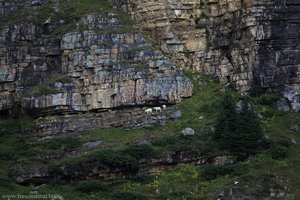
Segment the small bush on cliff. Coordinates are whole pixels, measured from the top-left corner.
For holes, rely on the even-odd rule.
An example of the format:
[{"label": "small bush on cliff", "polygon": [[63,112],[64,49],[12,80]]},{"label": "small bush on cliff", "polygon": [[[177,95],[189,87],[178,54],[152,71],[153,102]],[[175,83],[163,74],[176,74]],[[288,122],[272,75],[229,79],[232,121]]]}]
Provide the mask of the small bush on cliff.
[{"label": "small bush on cliff", "polygon": [[156,155],[156,151],[154,150],[152,146],[148,145],[133,145],[129,146],[123,150],[124,153],[132,156],[138,159],[145,158],[147,158],[152,157]]},{"label": "small bush on cliff", "polygon": [[139,168],[137,159],[131,156],[120,151],[113,150],[107,149],[102,149],[104,150],[95,151],[80,157],[70,157],[60,161],[56,164],[61,165],[69,166],[71,167],[75,165],[83,165],[89,163],[99,163],[99,167],[105,169],[126,168],[129,172],[133,173],[137,172]]},{"label": "small bush on cliff", "polygon": [[78,185],[76,185],[75,189],[81,192],[85,193],[89,193],[102,191],[106,191],[108,186],[103,183],[103,181],[97,180],[90,180],[88,181],[83,181],[78,183]]},{"label": "small bush on cliff", "polygon": [[53,150],[61,149],[66,150],[72,150],[76,148],[81,146],[80,139],[76,137],[66,136],[67,137],[62,137],[47,141],[43,142],[40,143],[41,146],[48,150],[50,149]]},{"label": "small bush on cliff", "polygon": [[114,199],[127,200],[145,200],[150,198],[147,197],[143,194],[138,192],[130,191],[119,191],[114,194]]},{"label": "small bush on cliff", "polygon": [[213,136],[213,140],[218,144],[220,149],[229,151],[237,156],[242,159],[247,157],[251,154],[255,154],[260,146],[260,142],[263,138],[260,122],[256,113],[253,106],[246,100],[242,102],[242,106],[240,110],[236,108],[236,101],[229,95],[225,95],[220,103],[220,109],[219,113],[217,117],[215,128],[215,132]]},{"label": "small bush on cliff", "polygon": [[285,159],[286,157],[287,159],[288,153],[288,148],[286,146],[280,145],[275,145],[270,149],[271,151],[271,155],[272,159],[281,160]]},{"label": "small bush on cliff", "polygon": [[22,117],[24,118],[16,119],[0,120],[0,136],[7,133],[8,134],[16,133],[20,133],[22,130],[29,129],[34,127],[34,121],[32,118],[26,117]]},{"label": "small bush on cliff", "polygon": [[13,187],[11,181],[7,175],[1,173],[0,176],[0,188],[6,188],[13,189]]},{"label": "small bush on cliff", "polygon": [[233,169],[229,167],[219,166],[212,165],[208,165],[203,168],[201,176],[206,180],[212,180],[222,176],[228,175],[232,173],[233,171]]},{"label": "small bush on cliff", "polygon": [[55,73],[48,79],[38,85],[34,86],[28,90],[25,94],[26,98],[27,97],[35,96],[33,97],[44,95],[57,93],[58,92],[54,85],[56,82],[67,83],[71,82],[72,80],[71,78],[65,75]]}]

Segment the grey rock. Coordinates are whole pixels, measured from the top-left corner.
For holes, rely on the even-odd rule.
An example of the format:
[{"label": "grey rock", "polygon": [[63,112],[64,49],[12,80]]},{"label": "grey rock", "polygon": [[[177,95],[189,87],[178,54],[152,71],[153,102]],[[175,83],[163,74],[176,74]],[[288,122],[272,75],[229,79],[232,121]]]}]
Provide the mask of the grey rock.
[{"label": "grey rock", "polygon": [[300,124],[295,124],[290,128],[293,130],[297,133],[300,134]]},{"label": "grey rock", "polygon": [[102,142],[103,141],[97,140],[96,141],[92,141],[88,142],[83,145],[84,147],[91,148],[91,149],[96,147],[100,145]]},{"label": "grey rock", "polygon": [[234,157],[232,156],[222,155],[224,156],[217,156],[213,158],[213,162],[215,165],[219,165],[224,166],[224,165],[233,164],[234,162]]},{"label": "grey rock", "polygon": [[35,6],[42,5],[42,3],[46,0],[31,0],[30,3],[31,6]]},{"label": "grey rock", "polygon": [[140,145],[151,145],[152,144],[151,140],[147,139],[141,139],[137,141],[137,144]]},{"label": "grey rock", "polygon": [[284,98],[282,98],[275,103],[275,108],[282,111],[289,111],[291,109],[290,106],[289,101]]},{"label": "grey rock", "polygon": [[173,113],[168,117],[171,119],[177,119],[181,117],[182,116],[182,112],[179,110]]},{"label": "grey rock", "polygon": [[188,136],[196,134],[195,133],[194,129],[193,129],[189,127],[184,129],[180,132],[185,136]]}]

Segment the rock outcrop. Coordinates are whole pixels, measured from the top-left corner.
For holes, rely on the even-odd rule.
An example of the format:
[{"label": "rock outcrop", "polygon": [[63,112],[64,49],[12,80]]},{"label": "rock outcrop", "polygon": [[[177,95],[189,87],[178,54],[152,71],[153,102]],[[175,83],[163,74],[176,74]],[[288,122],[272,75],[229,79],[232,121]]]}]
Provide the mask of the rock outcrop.
[{"label": "rock outcrop", "polygon": [[[164,104],[173,104],[179,102],[182,98],[192,96],[192,87],[191,83],[176,66],[159,51],[155,50],[142,34],[133,28],[125,27],[114,12],[102,15],[92,14],[82,17],[77,24],[77,30],[66,33],[61,36],[56,36],[52,33],[58,24],[49,22],[42,24],[26,23],[7,25],[3,25],[0,34],[0,57],[1,61],[0,76],[0,113],[2,117],[18,116],[24,113],[39,116],[102,111],[102,110]],[[13,11],[18,4],[2,4],[2,16],[6,16],[7,10]],[[24,2],[23,7],[29,4]]]},{"label": "rock outcrop", "polygon": [[[61,65],[63,73],[67,74],[72,79],[71,83],[59,84],[54,85],[59,93],[27,98],[23,99],[23,107],[42,110],[55,107],[79,112],[122,107],[128,107],[164,103],[175,103],[180,101],[182,97],[186,97],[191,96],[192,92],[191,83],[186,79],[181,71],[177,69],[175,65],[167,59],[158,51],[154,50],[142,35],[134,32],[122,33],[122,30],[112,30],[121,26],[113,13],[108,18],[98,17],[94,15],[90,15],[82,19],[88,30],[81,32],[74,32],[63,35],[61,42],[62,61]],[[101,30],[112,29],[111,33],[103,32],[97,32],[94,28]]]},{"label": "rock outcrop", "polygon": [[171,107],[160,112],[155,112],[148,114],[144,112],[146,108],[140,107],[135,107],[119,109],[113,109],[101,110],[101,112],[93,112],[82,114],[68,114],[61,116],[54,115],[52,116],[40,117],[34,121],[36,126],[35,131],[31,131],[31,135],[37,137],[41,139],[48,139],[57,136],[65,134],[80,133],[93,130],[99,130],[112,127],[119,127],[123,126],[132,129],[138,129],[160,124],[164,124],[168,120],[175,120],[172,116],[173,110],[176,106]]},{"label": "rock outcrop", "polygon": [[[27,20],[19,22],[13,17],[9,19],[11,15],[24,8],[33,9],[36,13],[41,6],[48,5],[46,0],[0,2],[1,29],[0,34],[0,114],[2,118],[19,116],[25,113],[37,116],[64,114],[74,114],[112,109],[138,107],[160,104],[173,104],[192,94],[192,85],[176,66],[191,70],[196,70],[208,75],[218,77],[221,82],[234,85],[241,93],[247,93],[257,87],[262,88],[266,91],[281,94],[281,98],[276,105],[282,110],[300,110],[299,62],[300,54],[299,39],[300,4],[294,0],[279,1],[263,0],[238,0],[234,1],[206,0],[148,0],[110,0],[111,3],[123,8],[141,28],[142,33],[133,26],[125,25],[116,12],[86,15],[75,19],[65,19],[53,16],[38,23],[31,22]],[[144,33],[154,39],[155,46],[145,37]],[[56,35],[55,30],[65,28],[62,35]],[[59,5],[54,5],[53,13],[58,11]],[[69,25],[73,27],[72,31],[68,31]],[[66,6],[69,2],[65,2],[62,6]],[[156,46],[163,52],[157,51]]]},{"label": "rock outcrop", "polygon": [[242,93],[248,93],[252,88],[259,87],[271,92],[281,94],[282,98],[278,105],[281,109],[300,110],[299,89],[300,37],[299,33],[300,9],[300,3],[294,0],[279,1],[263,0],[231,0],[227,1],[213,0],[151,0],[147,1],[141,0],[128,0],[126,1],[117,1],[140,25],[144,31],[157,41],[157,44],[163,52],[179,65],[187,69],[200,71],[211,76],[217,76],[222,83],[232,83]]},{"label": "rock outcrop", "polygon": [[[129,159],[124,162],[121,160],[117,160],[118,164],[116,166],[104,166],[98,162],[93,160],[88,163],[82,163],[78,162],[73,164],[64,164],[48,167],[49,168],[44,167],[24,168],[20,170],[16,170],[14,173],[14,177],[16,181],[20,184],[34,184],[38,185],[49,182],[52,180],[75,181],[97,179],[109,179],[119,177],[133,177],[137,174],[144,175],[144,174],[155,173],[162,171],[162,170],[170,168],[180,163],[191,163],[201,165],[209,163],[210,159],[204,156],[202,152],[198,151],[182,151],[180,152],[171,152],[165,155],[152,158],[146,158],[138,160],[134,158]],[[110,165],[113,163],[108,163]]]}]

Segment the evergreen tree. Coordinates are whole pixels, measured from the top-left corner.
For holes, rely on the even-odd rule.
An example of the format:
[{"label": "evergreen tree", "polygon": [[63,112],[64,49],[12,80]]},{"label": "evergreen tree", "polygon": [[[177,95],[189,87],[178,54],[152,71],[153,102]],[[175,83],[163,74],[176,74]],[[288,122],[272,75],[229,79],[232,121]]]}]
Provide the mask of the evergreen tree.
[{"label": "evergreen tree", "polygon": [[242,107],[240,110],[236,109],[236,103],[233,98],[229,95],[225,95],[221,101],[220,107],[220,111],[217,117],[215,128],[215,132],[213,136],[213,139],[221,150],[227,150],[241,158],[247,157],[251,154],[255,153],[259,147],[259,142],[263,136],[259,120],[253,106],[247,101],[242,102]]},{"label": "evergreen tree", "polygon": [[242,109],[240,113],[237,115],[236,124],[236,129],[234,137],[234,141],[237,142],[231,147],[233,147],[233,151],[238,152],[244,152],[247,156],[250,154],[256,153],[256,152],[259,147],[259,143],[261,139],[262,141],[263,136],[261,127],[259,119],[252,105],[246,101],[242,103]]},{"label": "evergreen tree", "polygon": [[219,147],[223,149],[227,149],[230,148],[231,144],[231,140],[232,132],[236,129],[235,120],[236,119],[235,104],[233,99],[231,95],[225,95],[222,99],[220,103],[220,111],[217,117],[217,120],[215,128],[215,133],[213,137],[214,141],[218,143]]}]

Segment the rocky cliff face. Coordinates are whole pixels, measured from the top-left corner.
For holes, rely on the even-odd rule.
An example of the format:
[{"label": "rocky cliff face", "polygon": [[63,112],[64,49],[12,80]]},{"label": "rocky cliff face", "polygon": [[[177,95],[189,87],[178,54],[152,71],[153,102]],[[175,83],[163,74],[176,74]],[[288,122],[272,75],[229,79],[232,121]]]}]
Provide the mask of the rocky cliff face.
[{"label": "rocky cliff face", "polygon": [[160,49],[179,65],[187,69],[197,70],[209,75],[218,77],[222,83],[231,83],[242,93],[248,92],[254,87],[260,87],[267,91],[280,93],[282,97],[277,106],[283,109],[300,110],[299,97],[299,38],[300,3],[294,0],[281,1],[259,0],[232,0],[228,1],[212,0],[184,0],[180,1],[172,0],[148,1],[136,0],[120,3],[127,12],[131,14],[134,20],[138,21],[145,32],[155,38]]},{"label": "rocky cliff face", "polygon": [[[54,87],[58,92],[55,94],[48,94],[35,97],[23,98],[24,107],[31,109],[46,109],[55,107],[77,112],[135,106],[164,103],[174,103],[180,101],[182,97],[187,97],[191,95],[191,84],[175,66],[158,51],[154,50],[141,34],[132,32],[122,33],[122,31],[114,30],[120,26],[118,20],[111,14],[107,19],[100,16],[90,15],[82,19],[83,24],[85,24],[87,30],[82,32],[74,32],[63,35],[61,42],[60,49],[62,61],[61,66],[61,71],[71,78],[69,83],[56,83]],[[96,25],[100,32],[92,30]],[[101,32],[106,29],[112,29],[107,31]]]},{"label": "rocky cliff face", "polygon": [[[180,102],[181,98],[191,96],[192,85],[175,65],[191,70],[197,70],[212,76],[217,76],[222,83],[232,83],[241,93],[246,93],[256,86],[265,90],[280,93],[282,98],[277,104],[280,109],[300,110],[299,95],[299,56],[299,3],[294,0],[279,1],[257,0],[230,1],[204,0],[177,1],[173,0],[146,1],[140,0],[114,0],[110,2],[125,9],[140,26],[144,33],[152,37],[156,45],[163,53],[157,51],[143,35],[132,26],[127,26],[114,11],[103,14],[91,14],[73,19],[51,16],[37,23],[33,20],[17,20],[10,16],[24,9],[31,9],[34,13],[48,5],[49,1],[19,1],[1,2],[0,7],[1,24],[0,41],[0,57],[1,61],[0,76],[0,113],[2,117],[19,116],[22,112],[38,115],[77,113],[109,109]],[[69,2],[53,1],[54,13],[68,6]],[[56,36],[55,31],[60,28],[68,29],[67,24],[76,26],[72,31],[64,30],[62,35]],[[163,56],[168,56],[172,61]]]},{"label": "rocky cliff face", "polygon": [[[190,82],[176,66],[159,51],[155,50],[142,34],[133,28],[126,27],[115,12],[110,12],[105,14],[94,14],[86,15],[76,22],[77,27],[74,31],[65,33],[61,36],[56,36],[52,31],[67,23],[62,19],[52,22],[50,17],[43,23],[22,23],[2,24],[0,35],[1,42],[0,51],[1,66],[0,71],[0,113],[2,117],[18,116],[23,112],[37,116],[41,115],[74,114],[90,111],[96,112],[111,109],[150,105],[171,104],[179,102],[184,97],[192,96],[192,86]],[[1,17],[6,18],[9,12],[29,6],[37,7],[46,1],[34,1],[18,3],[1,3]]]}]

